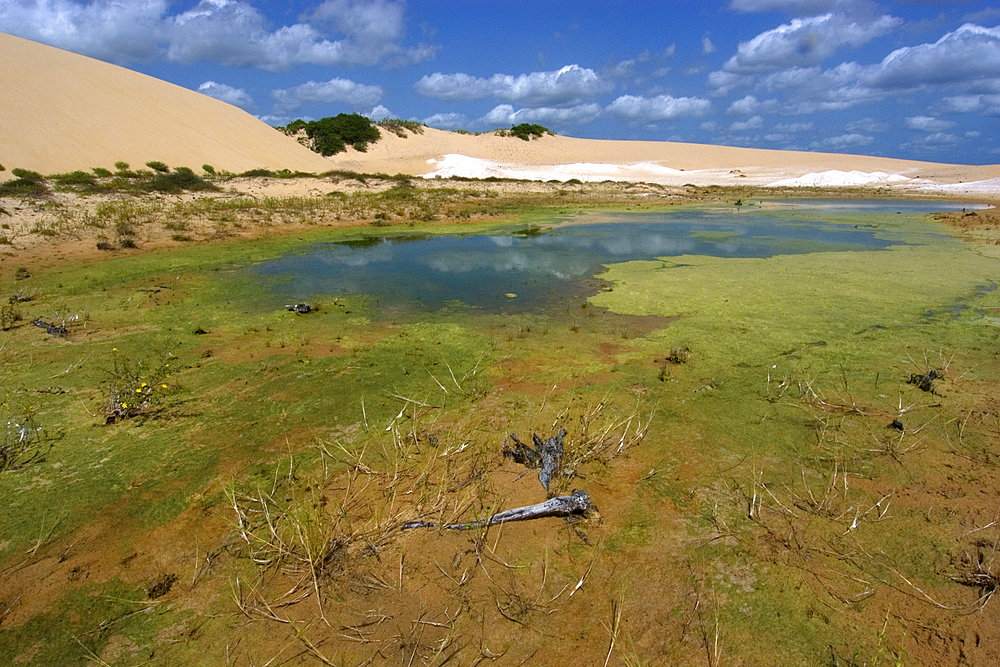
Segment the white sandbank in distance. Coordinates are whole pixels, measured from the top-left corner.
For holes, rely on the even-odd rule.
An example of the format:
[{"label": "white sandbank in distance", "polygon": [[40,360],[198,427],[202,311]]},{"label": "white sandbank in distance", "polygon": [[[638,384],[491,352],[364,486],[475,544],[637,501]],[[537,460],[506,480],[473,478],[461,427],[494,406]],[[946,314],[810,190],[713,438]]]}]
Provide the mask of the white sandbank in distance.
[{"label": "white sandbank in distance", "polygon": [[365,152],[349,151],[324,159],[248,113],[205,95],[106,63],[5,34],[0,34],[0,119],[0,163],[6,167],[0,180],[11,178],[11,168],[20,167],[47,174],[111,166],[122,160],[139,169],[151,159],[198,170],[205,164],[236,173],[254,168],[285,169],[319,173],[333,169],[427,177],[497,177],[532,180],[629,181],[673,185],[772,185],[873,186],[924,192],[936,189],[950,194],[1000,198],[1000,165],[970,166],[864,156],[743,148],[672,142],[599,140],[547,135],[530,141],[490,134],[475,135],[425,128],[423,132],[400,137],[388,132]]}]

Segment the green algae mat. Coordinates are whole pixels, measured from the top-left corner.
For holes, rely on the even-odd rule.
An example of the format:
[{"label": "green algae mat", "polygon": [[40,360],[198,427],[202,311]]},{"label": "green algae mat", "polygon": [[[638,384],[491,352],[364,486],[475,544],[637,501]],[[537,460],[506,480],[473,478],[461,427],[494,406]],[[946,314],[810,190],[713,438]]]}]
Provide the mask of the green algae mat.
[{"label": "green algae mat", "polygon": [[[964,244],[921,212],[825,211],[764,206],[693,210],[711,223],[687,230],[684,245],[639,239],[645,255],[601,258],[553,294],[537,287],[497,285],[479,307],[449,297],[433,308],[387,306],[387,297],[315,283],[294,287],[294,271],[260,268],[356,237],[346,230],[143,254],[5,279],[0,381],[4,468],[0,478],[0,663],[29,665],[410,664],[809,665],[990,664],[1000,657],[995,640],[1000,450],[1000,261],[983,246]],[[586,490],[596,507],[590,513],[459,531],[401,529],[406,521],[469,522],[575,490]],[[566,428],[562,465],[547,492],[531,470],[503,455],[505,446]],[[554,220],[551,230],[570,227],[575,249],[550,264],[564,275],[601,226],[620,213]],[[756,216],[783,219],[797,234],[768,240],[768,252],[740,252]],[[476,230],[514,253],[547,225]],[[704,254],[688,242],[731,248],[729,257]],[[840,242],[856,229],[872,240],[864,248]],[[283,306],[300,298],[317,310],[301,316]],[[454,250],[438,266],[456,268]]]}]

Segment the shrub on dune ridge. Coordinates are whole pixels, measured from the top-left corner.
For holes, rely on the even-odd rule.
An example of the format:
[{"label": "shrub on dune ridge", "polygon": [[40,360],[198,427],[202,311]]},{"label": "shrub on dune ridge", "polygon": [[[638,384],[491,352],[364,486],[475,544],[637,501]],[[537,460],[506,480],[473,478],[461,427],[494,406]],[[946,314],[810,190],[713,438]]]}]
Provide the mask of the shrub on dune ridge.
[{"label": "shrub on dune ridge", "polygon": [[312,143],[312,150],[325,156],[329,156],[345,151],[348,145],[359,151],[364,152],[369,144],[378,140],[381,136],[378,128],[366,117],[359,114],[339,114],[334,117],[328,117],[315,121],[295,120],[280,130],[290,135],[304,130]]},{"label": "shrub on dune ridge", "polygon": [[379,127],[391,132],[402,138],[407,137],[406,130],[416,134],[423,134],[425,125],[416,121],[410,121],[398,119],[391,119],[387,118],[379,121],[376,123]]},{"label": "shrub on dune ridge", "polygon": [[517,137],[525,141],[528,141],[534,138],[540,138],[546,134],[552,135],[555,134],[547,128],[538,124],[523,123],[511,127],[510,135]]}]

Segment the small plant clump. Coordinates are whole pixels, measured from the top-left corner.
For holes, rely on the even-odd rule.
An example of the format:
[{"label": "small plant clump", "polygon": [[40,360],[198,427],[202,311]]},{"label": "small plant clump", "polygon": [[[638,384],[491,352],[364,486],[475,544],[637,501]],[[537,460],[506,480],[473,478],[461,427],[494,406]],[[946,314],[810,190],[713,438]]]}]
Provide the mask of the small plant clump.
[{"label": "small plant clump", "polygon": [[206,191],[217,190],[216,186],[197,175],[188,167],[178,167],[172,172],[158,171],[151,180],[142,186],[143,190],[174,194],[178,194],[184,191]]},{"label": "small plant clump", "polygon": [[105,424],[111,424],[149,412],[168,387],[166,380],[170,375],[170,363],[173,355],[167,355],[161,363],[154,365],[130,359],[116,348],[112,350],[111,368],[107,371],[106,398],[100,409],[105,416]]},{"label": "small plant clump", "polygon": [[0,305],[0,330],[7,331],[11,330],[21,318],[21,314],[16,305],[15,301],[12,300],[8,303]]},{"label": "small plant clump", "polygon": [[390,119],[389,118],[378,121],[377,125],[381,128],[393,133],[397,136],[403,138],[407,136],[406,131],[416,134],[423,134],[425,125],[416,121],[410,121],[398,119]]},{"label": "small plant clump", "polygon": [[37,423],[31,411],[18,416],[10,415],[4,420],[2,436],[0,440],[0,472],[21,469],[33,462],[42,459],[47,451],[51,448],[51,444],[44,430]]},{"label": "small plant clump", "polygon": [[166,164],[161,161],[149,161],[144,164],[151,169],[156,172],[163,173],[168,173],[170,169]]}]

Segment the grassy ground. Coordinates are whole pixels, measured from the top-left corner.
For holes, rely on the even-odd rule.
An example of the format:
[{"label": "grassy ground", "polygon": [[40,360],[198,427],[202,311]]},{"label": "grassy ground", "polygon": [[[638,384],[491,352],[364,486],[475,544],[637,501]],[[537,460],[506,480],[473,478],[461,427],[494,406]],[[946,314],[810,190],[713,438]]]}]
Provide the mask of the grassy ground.
[{"label": "grassy ground", "polygon": [[[546,314],[503,316],[452,312],[380,322],[361,297],[317,296],[318,312],[299,317],[260,297],[266,285],[240,268],[321,239],[346,238],[356,230],[303,228],[265,240],[230,239],[105,255],[98,261],[50,266],[9,258],[1,285],[14,298],[0,348],[0,405],[9,469],[0,474],[0,662],[7,664],[428,664],[808,665],[993,664],[1000,655],[994,628],[1000,431],[997,258],[992,246],[960,240],[932,219],[895,216],[879,233],[922,242],[882,252],[785,255],[759,261],[687,257],[611,266],[604,277],[613,289]],[[466,522],[574,489],[587,489],[597,511],[572,521],[555,518],[463,531],[401,528],[405,521]],[[565,465],[549,492],[502,453],[505,436],[552,435],[567,428]],[[226,213],[222,201],[192,199],[180,221],[192,226]],[[67,326],[65,339],[32,325],[33,318]],[[399,229],[422,228],[423,220],[398,218]],[[838,223],[869,224],[861,215]]]}]

